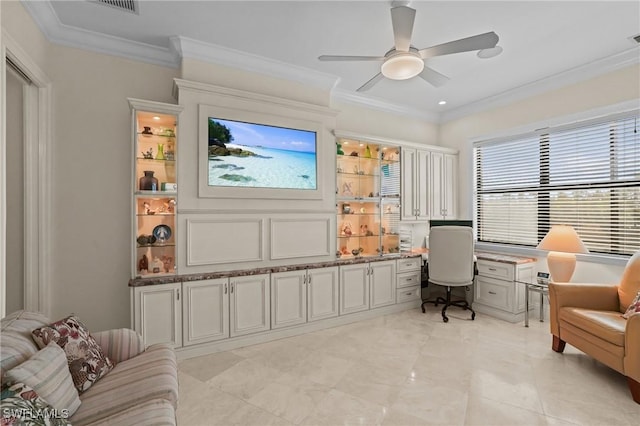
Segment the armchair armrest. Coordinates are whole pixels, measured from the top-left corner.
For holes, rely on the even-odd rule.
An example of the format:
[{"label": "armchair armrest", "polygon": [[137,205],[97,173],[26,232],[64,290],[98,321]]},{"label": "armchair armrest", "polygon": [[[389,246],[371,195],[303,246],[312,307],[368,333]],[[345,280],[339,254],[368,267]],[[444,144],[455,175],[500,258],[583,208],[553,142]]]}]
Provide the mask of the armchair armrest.
[{"label": "armchair armrest", "polygon": [[108,357],[116,363],[132,358],[144,351],[144,344],[142,340],[142,336],[130,329],[124,328],[119,329],[115,329],[94,333],[92,335]]},{"label": "armchair armrest", "polygon": [[549,286],[550,312],[550,323],[551,333],[560,338],[559,322],[558,317],[559,309],[566,306],[597,310],[618,311],[619,306],[618,297],[617,286],[613,285],[591,284],[565,283],[555,283],[551,282]]},{"label": "armchair armrest", "polygon": [[640,312],[631,315],[627,320],[625,332],[625,346],[624,369],[625,375],[633,379],[637,382],[640,382]]}]

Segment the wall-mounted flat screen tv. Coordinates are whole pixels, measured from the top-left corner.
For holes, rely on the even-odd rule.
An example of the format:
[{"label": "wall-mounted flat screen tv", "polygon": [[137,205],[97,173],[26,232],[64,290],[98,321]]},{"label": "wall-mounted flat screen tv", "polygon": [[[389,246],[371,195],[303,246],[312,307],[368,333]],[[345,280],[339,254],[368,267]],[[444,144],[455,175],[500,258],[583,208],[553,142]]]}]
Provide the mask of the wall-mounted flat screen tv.
[{"label": "wall-mounted flat screen tv", "polygon": [[317,190],[317,133],[312,131],[208,117],[208,185],[215,187],[239,187],[308,190]]}]

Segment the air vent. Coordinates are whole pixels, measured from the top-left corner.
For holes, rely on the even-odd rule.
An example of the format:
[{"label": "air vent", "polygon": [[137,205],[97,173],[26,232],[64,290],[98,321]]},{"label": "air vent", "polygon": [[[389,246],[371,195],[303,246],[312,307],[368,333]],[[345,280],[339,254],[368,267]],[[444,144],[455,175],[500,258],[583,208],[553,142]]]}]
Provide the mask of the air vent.
[{"label": "air vent", "polygon": [[120,10],[129,12],[137,14],[138,12],[138,0],[93,0],[94,2],[115,8]]},{"label": "air vent", "polygon": [[630,38],[636,42],[636,43],[640,44],[640,34],[633,36]]}]

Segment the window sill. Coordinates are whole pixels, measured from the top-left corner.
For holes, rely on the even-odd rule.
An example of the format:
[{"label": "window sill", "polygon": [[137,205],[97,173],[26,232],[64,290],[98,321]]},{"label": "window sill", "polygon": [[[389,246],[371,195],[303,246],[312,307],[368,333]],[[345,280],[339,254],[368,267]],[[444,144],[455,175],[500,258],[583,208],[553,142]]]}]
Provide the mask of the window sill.
[{"label": "window sill", "polygon": [[[480,242],[476,242],[475,246],[476,250],[498,253],[529,257],[535,257],[543,260],[548,252],[529,247],[511,245]],[[630,256],[626,255],[583,254],[577,254],[576,257],[578,261],[591,263],[624,266],[626,265]]]}]

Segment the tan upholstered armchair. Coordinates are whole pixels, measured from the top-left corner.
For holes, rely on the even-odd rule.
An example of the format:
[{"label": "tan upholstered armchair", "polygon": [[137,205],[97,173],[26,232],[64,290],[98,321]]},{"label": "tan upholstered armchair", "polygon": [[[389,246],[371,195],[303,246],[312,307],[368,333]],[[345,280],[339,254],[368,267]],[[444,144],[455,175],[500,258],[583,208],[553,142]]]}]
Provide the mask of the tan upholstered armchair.
[{"label": "tan upholstered armchair", "polygon": [[562,283],[553,283],[549,284],[550,308],[550,326],[553,337],[552,347],[554,351],[562,353],[566,342],[577,348],[617,371],[626,376],[633,400],[640,404],[640,313],[632,314],[627,320],[622,316],[640,289],[640,252],[636,252],[629,260],[618,286],[605,285]]}]

